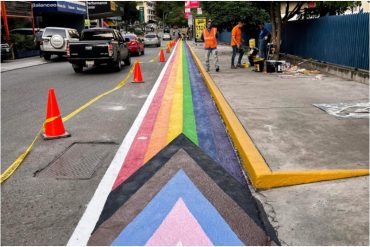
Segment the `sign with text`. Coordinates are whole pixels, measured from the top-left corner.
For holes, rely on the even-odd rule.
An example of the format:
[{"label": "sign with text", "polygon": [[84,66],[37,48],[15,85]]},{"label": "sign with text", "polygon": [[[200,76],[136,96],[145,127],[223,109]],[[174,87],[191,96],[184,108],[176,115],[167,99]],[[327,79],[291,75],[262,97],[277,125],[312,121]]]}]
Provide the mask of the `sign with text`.
[{"label": "sign with text", "polygon": [[194,27],[195,25],[195,41],[197,42],[201,42],[201,36],[203,31],[206,27],[206,18],[204,17],[197,17],[199,18],[195,18]]}]

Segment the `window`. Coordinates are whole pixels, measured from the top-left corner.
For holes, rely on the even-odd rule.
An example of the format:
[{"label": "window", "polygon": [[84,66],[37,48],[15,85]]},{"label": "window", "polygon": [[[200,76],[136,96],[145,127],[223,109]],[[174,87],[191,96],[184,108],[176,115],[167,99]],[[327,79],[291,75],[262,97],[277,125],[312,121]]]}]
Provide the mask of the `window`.
[{"label": "window", "polygon": [[70,30],[68,31],[70,38],[77,38],[78,40],[79,36],[79,35],[77,31],[75,30]]},{"label": "window", "polygon": [[54,35],[59,35],[63,37],[64,38],[66,38],[66,33],[65,29],[60,29],[46,28],[46,29],[43,35],[45,37],[50,37]]},{"label": "window", "polygon": [[115,37],[113,33],[114,32],[108,31],[100,31],[94,30],[92,31],[85,31],[82,33],[81,40],[107,40],[114,39]]}]

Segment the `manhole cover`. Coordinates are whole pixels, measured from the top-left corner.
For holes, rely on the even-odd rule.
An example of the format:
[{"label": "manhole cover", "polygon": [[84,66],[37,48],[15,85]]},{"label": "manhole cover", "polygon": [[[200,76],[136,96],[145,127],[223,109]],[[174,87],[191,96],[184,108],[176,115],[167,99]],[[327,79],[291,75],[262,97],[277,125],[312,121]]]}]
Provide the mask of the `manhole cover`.
[{"label": "manhole cover", "polygon": [[74,143],[62,154],[53,161],[46,167],[39,172],[37,176],[42,177],[53,177],[59,179],[90,179],[99,166],[99,165],[103,164],[104,160],[107,158],[111,151],[113,143]]}]

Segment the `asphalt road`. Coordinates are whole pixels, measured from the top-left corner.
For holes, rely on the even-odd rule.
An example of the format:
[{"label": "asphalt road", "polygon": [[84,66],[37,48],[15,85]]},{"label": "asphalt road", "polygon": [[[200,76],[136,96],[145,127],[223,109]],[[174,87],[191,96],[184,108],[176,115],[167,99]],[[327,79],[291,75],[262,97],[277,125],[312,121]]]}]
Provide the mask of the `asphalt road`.
[{"label": "asphalt road", "polygon": [[[47,141],[39,138],[31,152],[15,173],[2,186],[2,197],[1,218],[2,232],[1,237],[2,245],[65,245],[79,220],[105,171],[113,158],[115,153],[137,115],[165,63],[159,63],[157,58],[152,62],[148,62],[159,53],[159,48],[146,48],[144,56],[138,57],[132,57],[132,62],[137,58],[142,62],[141,67],[145,83],[139,84],[130,83],[131,79],[120,89],[106,96],[93,104],[65,123],[65,129],[73,135],[69,138]],[[76,74],[69,63],[64,60],[55,60],[47,64],[5,72],[1,74],[2,80],[1,94],[2,98],[1,111],[1,134],[2,138],[1,153],[2,172],[29,146],[45,119],[48,88],[55,88],[61,115],[65,116],[98,95],[113,88],[124,79],[130,69],[127,65],[119,72],[113,72],[105,69],[95,68],[89,69],[81,74]],[[85,151],[93,150],[97,153],[104,149],[104,156],[95,156],[100,160],[90,179],[56,179],[51,172],[45,172],[58,157],[78,145],[83,147],[74,152],[83,156]],[[62,163],[74,163],[66,157]],[[161,48],[166,47],[164,41]]]}]

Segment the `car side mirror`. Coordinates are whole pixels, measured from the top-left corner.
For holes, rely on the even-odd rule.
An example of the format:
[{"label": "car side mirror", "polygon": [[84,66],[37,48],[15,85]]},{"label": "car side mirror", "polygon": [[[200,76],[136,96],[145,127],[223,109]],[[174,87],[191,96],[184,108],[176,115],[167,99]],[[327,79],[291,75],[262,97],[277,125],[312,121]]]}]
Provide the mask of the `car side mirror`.
[{"label": "car side mirror", "polygon": [[124,42],[130,42],[130,39],[128,38],[124,38]]}]

